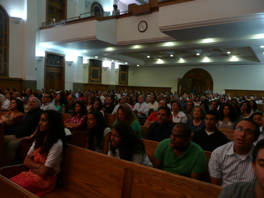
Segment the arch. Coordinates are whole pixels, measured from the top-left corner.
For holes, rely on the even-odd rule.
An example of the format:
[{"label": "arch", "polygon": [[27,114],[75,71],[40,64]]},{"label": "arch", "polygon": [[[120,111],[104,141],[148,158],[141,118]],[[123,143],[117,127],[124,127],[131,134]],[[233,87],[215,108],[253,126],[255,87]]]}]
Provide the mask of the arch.
[{"label": "arch", "polygon": [[8,78],[9,64],[9,16],[7,12],[4,7],[0,4],[0,77]]},{"label": "arch", "polygon": [[104,13],[104,12],[103,8],[99,2],[93,2],[91,5],[91,10],[89,11],[94,12],[94,16],[103,17]]},{"label": "arch", "polygon": [[199,68],[194,68],[196,69],[192,69],[186,72],[183,77],[184,79],[188,79],[189,85],[189,90],[192,90],[194,86],[195,87],[197,91],[197,94],[201,94],[204,93],[207,89],[209,86],[213,94],[213,79],[210,73],[207,71],[203,69]]}]

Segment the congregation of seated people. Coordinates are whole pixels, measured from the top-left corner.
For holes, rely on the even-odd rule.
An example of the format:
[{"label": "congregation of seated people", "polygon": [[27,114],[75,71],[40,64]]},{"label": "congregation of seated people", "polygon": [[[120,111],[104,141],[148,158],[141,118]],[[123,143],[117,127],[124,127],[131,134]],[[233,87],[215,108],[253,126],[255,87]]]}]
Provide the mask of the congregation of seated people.
[{"label": "congregation of seated people", "polygon": [[[60,171],[60,164],[62,160],[63,143],[70,143],[74,131],[87,131],[88,136],[85,148],[114,157],[155,168],[194,179],[203,180],[208,165],[211,183],[227,188],[221,193],[222,198],[225,194],[235,195],[245,191],[242,187],[246,185],[257,194],[263,192],[258,188],[254,191],[253,187],[258,184],[259,180],[256,182],[254,174],[263,164],[264,136],[263,131],[264,121],[263,106],[258,109],[258,105],[264,101],[258,99],[254,96],[244,96],[231,98],[229,94],[224,95],[214,94],[208,91],[201,95],[197,95],[193,93],[180,96],[176,92],[172,93],[167,92],[115,90],[99,91],[87,90],[86,92],[79,90],[76,94],[72,91],[43,90],[33,90],[29,88],[22,91],[22,95],[13,88],[4,90],[4,94],[0,89],[1,115],[0,124],[4,125],[4,167],[20,162],[18,158],[21,140],[28,139],[34,141],[23,163],[30,169],[10,179],[12,181],[39,196],[48,193],[55,188],[57,175]],[[158,143],[154,156],[155,161],[150,161],[143,142],[144,138]],[[107,115],[115,116],[112,125],[107,125]],[[207,166],[205,151],[212,152]],[[147,127],[147,134],[142,134],[142,127]],[[258,174],[256,178],[264,178],[263,172]],[[226,133],[232,130],[232,140]],[[69,114],[68,118],[64,120],[62,114]],[[37,175],[30,180],[25,179],[33,175]],[[235,184],[238,182],[247,182],[247,184]]]}]

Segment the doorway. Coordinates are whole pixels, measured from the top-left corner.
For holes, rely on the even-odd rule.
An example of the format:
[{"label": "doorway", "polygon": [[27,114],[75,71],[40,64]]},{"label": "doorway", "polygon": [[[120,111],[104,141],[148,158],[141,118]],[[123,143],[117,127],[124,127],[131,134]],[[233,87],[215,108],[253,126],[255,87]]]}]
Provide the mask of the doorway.
[{"label": "doorway", "polygon": [[58,90],[64,90],[65,86],[65,55],[52,53],[46,52],[45,64],[45,68],[44,73],[45,71],[44,78],[44,86],[47,91],[51,89]]},{"label": "doorway", "polygon": [[190,94],[193,89],[195,88],[196,90],[196,94],[204,94],[208,87],[211,89],[211,90],[213,94],[213,80],[211,75],[210,74],[210,73],[203,69],[191,69],[193,70],[189,70],[183,77],[178,79],[178,93],[181,95],[185,94],[183,93]]}]

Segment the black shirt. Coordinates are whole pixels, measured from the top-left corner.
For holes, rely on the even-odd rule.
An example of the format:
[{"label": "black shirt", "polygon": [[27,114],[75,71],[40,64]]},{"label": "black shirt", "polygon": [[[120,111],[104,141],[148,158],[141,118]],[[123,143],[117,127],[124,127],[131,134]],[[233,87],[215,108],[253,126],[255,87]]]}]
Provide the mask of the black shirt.
[{"label": "black shirt", "polygon": [[148,130],[147,137],[148,140],[159,141],[159,142],[167,138],[170,138],[172,131],[173,127],[175,126],[174,123],[173,124],[171,120],[169,120],[166,125],[162,126],[156,121],[150,125]]},{"label": "black shirt", "polygon": [[109,105],[111,106],[106,107],[106,105],[103,105],[104,112],[107,113],[112,114],[113,111],[115,107],[114,105]]},{"label": "black shirt", "polygon": [[223,145],[229,142],[227,137],[226,136],[226,135],[221,132],[216,128],[215,132],[212,134],[208,136],[208,135],[205,130],[205,126],[204,129],[200,130],[193,134],[192,141],[197,144],[204,150],[208,151],[212,151],[218,147]]},{"label": "black shirt", "polygon": [[15,133],[16,138],[23,138],[23,137],[32,135],[37,127],[38,126],[41,115],[43,112],[44,111],[39,108],[36,109],[32,111],[30,109],[25,116],[21,124],[18,128],[16,134]]}]

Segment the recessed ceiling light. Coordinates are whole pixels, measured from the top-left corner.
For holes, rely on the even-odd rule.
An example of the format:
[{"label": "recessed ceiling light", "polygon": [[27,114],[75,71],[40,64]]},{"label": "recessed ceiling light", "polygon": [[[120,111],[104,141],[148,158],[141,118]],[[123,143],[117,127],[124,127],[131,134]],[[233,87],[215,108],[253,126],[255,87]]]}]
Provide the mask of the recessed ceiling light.
[{"label": "recessed ceiling light", "polygon": [[264,46],[260,46],[260,48],[264,48]]},{"label": "recessed ceiling light", "polygon": [[125,64],[128,64],[126,61]]},{"label": "recessed ceiling light", "polygon": [[147,58],[150,58],[150,56],[147,56]]},{"label": "recessed ceiling light", "polygon": [[173,57],[172,53],[170,56],[171,57]]},{"label": "recessed ceiling light", "polygon": [[139,65],[136,66],[139,67]]},{"label": "recessed ceiling light", "polygon": [[98,58],[98,56],[95,56],[95,58]]},{"label": "recessed ceiling light", "polygon": [[227,51],[227,54],[231,54],[231,52],[229,51]]},{"label": "recessed ceiling light", "polygon": [[195,54],[198,56],[200,56],[200,53]]},{"label": "recessed ceiling light", "polygon": [[111,61],[114,62],[114,60]]}]

